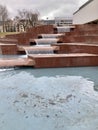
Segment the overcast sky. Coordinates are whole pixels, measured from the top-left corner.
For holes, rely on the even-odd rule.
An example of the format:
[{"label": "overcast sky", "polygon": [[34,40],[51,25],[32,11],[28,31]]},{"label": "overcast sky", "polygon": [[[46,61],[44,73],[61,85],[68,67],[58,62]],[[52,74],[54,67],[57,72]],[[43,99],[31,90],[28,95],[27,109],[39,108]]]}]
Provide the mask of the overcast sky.
[{"label": "overcast sky", "polygon": [[20,9],[32,9],[34,11],[39,11],[40,13],[41,18],[47,19],[45,18],[51,19],[55,17],[59,17],[72,16],[73,12],[75,12],[79,7],[80,6],[86,2],[87,1],[89,0],[0,0],[0,4],[5,5],[9,11],[9,12],[11,15],[12,16],[16,15],[17,14],[17,10]]}]

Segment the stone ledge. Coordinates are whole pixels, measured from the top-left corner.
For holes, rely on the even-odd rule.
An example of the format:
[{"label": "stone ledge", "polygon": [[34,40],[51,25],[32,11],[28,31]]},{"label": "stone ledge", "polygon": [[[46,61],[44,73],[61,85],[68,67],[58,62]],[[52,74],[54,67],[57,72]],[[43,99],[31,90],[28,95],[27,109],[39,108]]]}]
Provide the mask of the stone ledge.
[{"label": "stone ledge", "polygon": [[38,68],[49,68],[64,67],[72,67],[87,66],[97,66],[98,64],[98,55],[91,54],[81,53],[83,54],[79,53],[77,54],[52,54],[48,55],[50,54],[46,55],[41,54],[39,55],[29,55],[28,57],[34,60],[35,62],[35,66],[33,67]]}]

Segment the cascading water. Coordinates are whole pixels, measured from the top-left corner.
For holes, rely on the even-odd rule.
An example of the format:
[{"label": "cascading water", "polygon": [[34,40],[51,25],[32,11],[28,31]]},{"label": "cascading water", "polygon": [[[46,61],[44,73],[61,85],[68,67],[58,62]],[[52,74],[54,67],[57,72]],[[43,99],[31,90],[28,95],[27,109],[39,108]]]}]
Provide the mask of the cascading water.
[{"label": "cascading water", "polygon": [[0,72],[5,72],[3,71],[7,72],[5,71],[11,71],[12,70],[13,72],[14,68],[15,67],[1,67],[0,70]]},{"label": "cascading water", "polygon": [[26,53],[27,55],[32,54],[53,54],[55,52],[52,50],[47,50],[43,49],[45,50],[26,50]]},{"label": "cascading water", "polygon": [[43,38],[41,39],[35,39],[36,45],[51,45],[53,43],[57,43],[58,41],[58,39],[56,38]]},{"label": "cascading water", "polygon": [[25,48],[25,50],[27,55],[32,54],[53,54],[55,50],[59,49],[56,47],[49,46],[45,45],[46,46],[37,45],[33,47]]},{"label": "cascading water", "polygon": [[65,35],[62,33],[60,34],[41,34],[37,37],[42,38],[58,38],[60,36]]},{"label": "cascading water", "polygon": [[[49,46],[54,43],[60,42],[58,38],[57,37],[62,35],[64,34],[40,34],[38,39],[31,40],[33,41],[31,42],[33,46],[34,45],[35,45],[33,49],[25,50],[27,55],[32,54],[53,54],[54,52],[53,47],[52,49],[48,48],[52,46]],[[37,48],[35,50],[35,47],[39,47]]]},{"label": "cascading water", "polygon": [[32,45],[36,45],[31,49],[25,49],[27,55],[32,54],[53,54],[54,52],[53,47],[52,49],[51,44],[56,43],[60,40],[56,38],[58,37],[56,36],[60,36],[63,34],[57,34],[59,35],[55,34],[41,34],[42,36],[43,37],[39,39],[35,39],[32,41]]},{"label": "cascading water", "polygon": [[70,27],[57,27],[58,34],[59,33],[70,32]]},{"label": "cascading water", "polygon": [[[17,62],[18,59],[27,58],[27,57],[26,53],[25,55],[0,55],[0,60],[8,60],[4,63],[6,64],[1,65],[0,68],[0,72],[4,71],[8,71],[16,69],[17,67],[13,65],[9,65],[8,61],[9,62],[11,60],[13,62],[12,60],[16,60]],[[1,62],[2,64],[2,61]],[[4,66],[3,67],[3,65],[4,65]]]}]

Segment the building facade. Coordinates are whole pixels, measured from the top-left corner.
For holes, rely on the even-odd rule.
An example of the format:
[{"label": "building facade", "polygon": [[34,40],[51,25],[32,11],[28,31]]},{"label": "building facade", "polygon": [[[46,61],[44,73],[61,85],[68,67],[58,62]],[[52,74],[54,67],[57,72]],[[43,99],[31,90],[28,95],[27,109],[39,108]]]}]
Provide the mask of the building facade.
[{"label": "building facade", "polygon": [[73,18],[71,17],[56,17],[55,20],[55,25],[59,26],[63,26],[70,25],[73,23]]},{"label": "building facade", "polygon": [[40,23],[42,25],[51,25],[62,26],[71,25],[73,22],[73,18],[71,17],[56,17],[52,20],[48,20],[50,19],[45,20],[41,20]]},{"label": "building facade", "polygon": [[46,19],[48,20],[41,20],[39,21],[39,25],[54,25],[55,24],[55,20],[50,20]]},{"label": "building facade", "polygon": [[84,5],[79,8],[80,9],[76,11],[73,15],[73,24],[83,24],[90,23],[95,22],[93,23],[98,23],[98,0],[91,0],[87,1]]}]

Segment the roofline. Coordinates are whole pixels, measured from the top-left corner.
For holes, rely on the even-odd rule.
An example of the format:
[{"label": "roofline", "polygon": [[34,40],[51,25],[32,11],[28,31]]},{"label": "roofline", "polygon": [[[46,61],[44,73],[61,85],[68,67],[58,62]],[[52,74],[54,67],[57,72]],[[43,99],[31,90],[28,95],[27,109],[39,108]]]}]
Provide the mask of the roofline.
[{"label": "roofline", "polygon": [[95,0],[90,0],[85,3],[75,12],[73,13],[75,14],[83,8],[93,1]]}]

